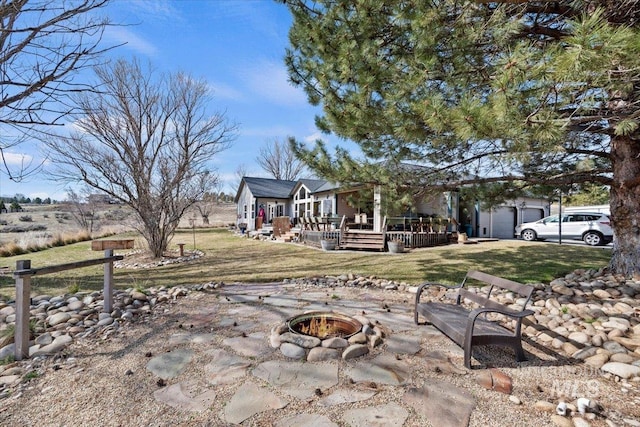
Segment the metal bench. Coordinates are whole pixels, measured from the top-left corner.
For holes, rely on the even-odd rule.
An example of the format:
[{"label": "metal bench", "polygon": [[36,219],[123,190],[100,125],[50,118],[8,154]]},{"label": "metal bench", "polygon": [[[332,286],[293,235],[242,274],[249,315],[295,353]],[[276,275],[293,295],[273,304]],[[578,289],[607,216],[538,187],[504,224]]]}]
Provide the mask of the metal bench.
[{"label": "metal bench", "polygon": [[[436,283],[424,283],[418,288],[415,300],[414,321],[419,325],[419,315],[423,316],[427,321],[441,331],[464,350],[464,366],[471,369],[471,359],[473,347],[479,345],[493,345],[508,346],[514,349],[517,362],[526,360],[521,341],[521,324],[524,317],[531,315],[533,311],[525,309],[530,301],[534,287],[487,274],[479,271],[471,270],[466,275],[464,279],[459,285],[449,286]],[[420,302],[423,291],[430,286],[439,286],[450,290],[457,289],[454,303],[442,302]],[[512,292],[524,300],[521,310],[506,306],[492,299],[492,293],[496,288]],[[497,322],[486,318],[486,313],[497,313],[515,320],[515,330],[511,330]],[[489,286],[488,291],[485,295],[468,290],[468,283],[470,279]],[[461,304],[466,300],[474,304],[478,308],[468,309]]]}]

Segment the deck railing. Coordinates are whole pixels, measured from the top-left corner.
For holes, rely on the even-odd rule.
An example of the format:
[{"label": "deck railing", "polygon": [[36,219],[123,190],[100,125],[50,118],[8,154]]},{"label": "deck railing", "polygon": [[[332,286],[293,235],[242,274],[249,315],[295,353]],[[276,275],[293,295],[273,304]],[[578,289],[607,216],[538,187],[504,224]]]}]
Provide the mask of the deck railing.
[{"label": "deck railing", "polygon": [[402,241],[407,248],[412,248],[429,247],[441,245],[449,243],[449,234],[445,232],[441,233],[432,232],[413,232],[391,231],[386,231],[386,237],[387,241],[394,240]]}]

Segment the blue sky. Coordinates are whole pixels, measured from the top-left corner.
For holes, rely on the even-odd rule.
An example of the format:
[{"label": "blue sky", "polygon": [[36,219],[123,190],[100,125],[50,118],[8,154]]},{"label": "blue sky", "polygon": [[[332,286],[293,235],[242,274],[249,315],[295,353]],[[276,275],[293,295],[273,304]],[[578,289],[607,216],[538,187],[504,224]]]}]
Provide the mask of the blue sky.
[{"label": "blue sky", "polygon": [[[207,81],[213,90],[212,111],[226,111],[226,116],[239,125],[238,137],[230,149],[217,155],[212,161],[212,166],[217,169],[224,185],[222,190],[231,193],[237,167],[243,164],[249,175],[265,176],[255,161],[261,146],[275,139],[284,140],[288,135],[310,143],[320,137],[331,146],[340,142],[335,138],[320,134],[314,124],[314,117],[320,110],[309,105],[302,90],[290,85],[283,59],[288,42],[288,32],[292,19],[286,6],[271,0],[115,0],[106,11],[113,22],[132,25],[109,28],[104,41],[111,44],[128,43],[108,54],[114,58],[134,56],[143,61],[148,61],[159,71],[183,71]],[[0,195],[9,196],[19,193],[33,197],[65,199],[65,190],[62,185],[48,180],[43,174],[37,174],[20,183],[13,183],[4,175],[0,175]],[[37,148],[24,145],[10,152],[9,160],[25,155],[38,159],[42,156]]]}]

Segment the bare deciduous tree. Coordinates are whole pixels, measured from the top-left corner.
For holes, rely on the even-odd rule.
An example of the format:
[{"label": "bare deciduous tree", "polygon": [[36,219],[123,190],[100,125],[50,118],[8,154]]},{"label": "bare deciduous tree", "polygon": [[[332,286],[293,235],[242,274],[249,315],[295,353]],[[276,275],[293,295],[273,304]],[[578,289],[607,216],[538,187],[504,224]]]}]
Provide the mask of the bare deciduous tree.
[{"label": "bare deciduous tree", "polygon": [[289,143],[275,139],[260,149],[259,155],[256,159],[257,163],[270,175],[275,179],[286,180],[296,180],[300,178],[305,169],[305,164],[297,158]]},{"label": "bare deciduous tree", "polygon": [[93,232],[94,224],[98,219],[97,210],[97,204],[92,202],[89,197],[89,189],[85,187],[81,192],[77,192],[72,189],[67,189],[67,201],[71,208],[70,213],[76,223],[84,230],[90,234]]},{"label": "bare deciduous tree", "polygon": [[90,85],[82,83],[73,78],[79,71],[94,66],[100,55],[111,47],[103,48],[100,43],[105,29],[110,24],[107,18],[99,17],[97,13],[107,4],[108,0],[0,0],[0,125],[3,129],[0,150],[4,172],[13,180],[17,181],[37,168],[25,156],[20,167],[12,168],[7,160],[8,152],[29,138],[37,126],[46,127],[60,124],[61,119],[73,110],[69,97],[81,91],[94,90]]},{"label": "bare deciduous tree", "polygon": [[57,166],[55,176],[70,181],[81,181],[94,188],[131,207],[139,219],[139,231],[147,242],[150,250],[155,257],[162,256],[181,218],[189,207],[201,199],[206,190],[214,186],[219,176],[208,169],[208,165],[213,156],[228,147],[235,136],[236,125],[230,124],[222,113],[208,114],[210,96],[207,83],[182,74],[158,75],[151,70],[143,69],[138,63],[121,60],[111,65],[98,67],[96,71],[103,94],[82,94],[76,99],[80,112],[74,125],[76,130],[68,136],[59,135],[45,140],[51,152],[52,163]]},{"label": "bare deciduous tree", "polygon": [[210,223],[209,218],[213,210],[215,204],[218,203],[218,195],[221,182],[217,182],[213,189],[214,189],[214,193],[207,192],[203,195],[202,200],[195,204],[195,207],[198,211],[201,217],[203,225],[208,226]]},{"label": "bare deciduous tree", "polygon": [[233,182],[232,183],[232,187],[235,191],[237,193],[240,187],[242,180],[246,175],[247,177],[247,170],[246,165],[242,164],[239,164],[236,168],[234,172],[235,178]]}]

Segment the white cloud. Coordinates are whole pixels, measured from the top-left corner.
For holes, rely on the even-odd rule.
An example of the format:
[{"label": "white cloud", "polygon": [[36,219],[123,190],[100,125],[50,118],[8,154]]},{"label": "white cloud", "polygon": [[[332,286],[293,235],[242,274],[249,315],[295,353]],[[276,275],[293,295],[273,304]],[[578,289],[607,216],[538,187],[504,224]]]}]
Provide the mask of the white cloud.
[{"label": "white cloud", "polygon": [[137,1],[129,2],[128,5],[133,13],[134,13],[149,20],[159,21],[157,20],[170,20],[174,21],[181,18],[181,15],[178,9],[174,7],[168,0],[147,0],[145,1]]},{"label": "white cloud", "polygon": [[309,144],[315,144],[315,143],[318,139],[325,140],[327,136],[319,132],[314,133],[304,137],[303,138],[304,141]]},{"label": "white cloud", "polygon": [[237,101],[243,99],[244,97],[242,93],[233,87],[222,83],[213,83],[208,85],[213,93],[214,98],[228,99]]},{"label": "white cloud", "polygon": [[3,154],[4,160],[8,165],[13,166],[20,166],[27,165],[31,164],[33,160],[33,156],[25,153],[18,153],[8,152],[4,151]]},{"label": "white cloud", "polygon": [[157,47],[143,38],[137,35],[128,28],[120,26],[114,26],[112,27],[108,27],[105,33],[106,38],[112,41],[116,44],[126,43],[125,46],[139,54],[150,56],[155,56],[158,51]]},{"label": "white cloud", "polygon": [[288,81],[288,76],[287,71],[284,65],[271,61],[263,60],[248,68],[244,76],[249,87],[253,92],[275,104],[285,106],[307,106],[307,101],[306,96],[303,90],[295,87]]}]

